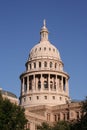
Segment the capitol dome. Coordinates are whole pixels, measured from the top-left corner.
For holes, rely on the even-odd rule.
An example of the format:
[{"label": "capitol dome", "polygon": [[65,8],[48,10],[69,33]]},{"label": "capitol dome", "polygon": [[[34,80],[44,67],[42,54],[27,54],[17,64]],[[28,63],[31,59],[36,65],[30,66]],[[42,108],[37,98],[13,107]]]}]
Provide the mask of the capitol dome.
[{"label": "capitol dome", "polygon": [[60,55],[58,49],[53,45],[49,42],[48,37],[48,29],[46,28],[46,24],[44,20],[44,25],[41,29],[40,34],[41,38],[40,36],[40,42],[33,47],[30,52],[29,57],[29,58],[27,59],[32,60],[40,58],[43,58],[41,57],[45,58],[49,58],[53,59],[51,58],[58,60],[62,59],[60,57]]},{"label": "capitol dome", "polygon": [[45,19],[43,25],[43,26],[40,31],[40,42],[34,46],[31,50],[29,54],[28,59],[25,65],[26,65],[26,71],[24,72],[20,75],[21,85],[20,104],[23,106],[27,107],[41,105],[47,105],[54,106],[60,104],[64,104],[69,100],[69,96],[68,83],[69,76],[63,69],[64,64],[63,63],[60,57],[60,55],[58,49],[53,45],[52,45],[48,39],[48,33],[49,35],[48,28],[47,30]]}]

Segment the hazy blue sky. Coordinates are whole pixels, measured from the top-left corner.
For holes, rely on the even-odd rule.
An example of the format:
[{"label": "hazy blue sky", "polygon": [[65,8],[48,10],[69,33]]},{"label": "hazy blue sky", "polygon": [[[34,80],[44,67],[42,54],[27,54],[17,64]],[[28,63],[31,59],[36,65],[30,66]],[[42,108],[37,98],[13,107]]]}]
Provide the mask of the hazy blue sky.
[{"label": "hazy blue sky", "polygon": [[60,52],[61,58],[64,64],[64,69],[70,76],[69,84],[70,90],[70,95],[72,99],[80,99],[80,100],[84,99],[87,94],[87,0],[1,0],[0,3],[0,87],[1,87],[5,90],[6,90],[10,91],[14,93],[19,97],[20,93],[20,81],[19,77],[21,73],[25,71],[25,64],[28,58],[29,52],[33,46],[39,42],[40,38],[40,30],[43,25],[43,19],[47,19],[46,20],[47,27],[50,33],[49,34],[49,38],[50,42],[56,46]]}]

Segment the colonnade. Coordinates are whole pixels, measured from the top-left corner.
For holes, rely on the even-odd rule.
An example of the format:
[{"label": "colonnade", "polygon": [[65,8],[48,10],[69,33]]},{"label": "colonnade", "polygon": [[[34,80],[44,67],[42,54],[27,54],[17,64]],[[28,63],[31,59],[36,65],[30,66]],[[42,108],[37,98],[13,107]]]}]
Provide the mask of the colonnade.
[{"label": "colonnade", "polygon": [[67,77],[61,76],[63,75],[59,75],[55,74],[57,75],[53,74],[46,74],[42,73],[44,74],[37,74],[29,75],[25,77],[22,77],[21,82],[21,89],[22,93],[25,93],[31,91],[29,92],[38,91],[42,91],[46,90],[50,91],[54,91],[58,92],[58,91],[62,92],[64,91],[68,93],[68,81]]}]

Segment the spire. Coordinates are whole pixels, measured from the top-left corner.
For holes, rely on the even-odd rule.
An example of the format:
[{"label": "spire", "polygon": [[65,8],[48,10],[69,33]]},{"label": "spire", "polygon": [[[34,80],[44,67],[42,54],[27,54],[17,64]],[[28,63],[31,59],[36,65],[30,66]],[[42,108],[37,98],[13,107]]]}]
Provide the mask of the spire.
[{"label": "spire", "polygon": [[46,20],[44,18],[43,24],[46,28]]},{"label": "spire", "polygon": [[41,28],[40,35],[40,40],[43,41],[47,41],[48,39],[48,29],[46,27],[46,20],[44,18],[43,23],[43,27]]}]

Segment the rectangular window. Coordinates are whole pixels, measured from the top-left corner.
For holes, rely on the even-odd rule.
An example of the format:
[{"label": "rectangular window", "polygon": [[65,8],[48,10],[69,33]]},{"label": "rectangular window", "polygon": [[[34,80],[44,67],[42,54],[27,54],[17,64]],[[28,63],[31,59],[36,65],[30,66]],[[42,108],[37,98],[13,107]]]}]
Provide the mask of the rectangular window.
[{"label": "rectangular window", "polygon": [[60,119],[60,114],[58,114],[58,122]]},{"label": "rectangular window", "polygon": [[44,96],[45,99],[47,99],[47,96]]},{"label": "rectangular window", "polygon": [[37,96],[37,101],[39,98],[39,96]]},{"label": "rectangular window", "polygon": [[57,121],[57,115],[54,115],[54,121]]},{"label": "rectangular window", "polygon": [[50,121],[50,114],[48,112],[47,117],[47,121]]},{"label": "rectangular window", "polygon": [[31,100],[31,97],[29,97],[29,100]]},{"label": "rectangular window", "polygon": [[55,96],[53,96],[53,99],[55,99]]},{"label": "rectangular window", "polygon": [[77,112],[77,119],[79,119],[79,112]]}]

